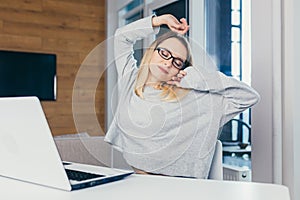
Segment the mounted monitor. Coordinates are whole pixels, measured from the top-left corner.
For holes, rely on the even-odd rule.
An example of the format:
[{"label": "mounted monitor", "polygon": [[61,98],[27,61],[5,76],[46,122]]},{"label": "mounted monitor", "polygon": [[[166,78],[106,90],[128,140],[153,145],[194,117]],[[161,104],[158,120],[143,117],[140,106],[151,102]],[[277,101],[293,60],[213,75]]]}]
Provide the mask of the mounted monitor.
[{"label": "mounted monitor", "polygon": [[56,55],[54,54],[30,53],[26,52],[0,51],[0,97],[6,97],[29,96],[37,96],[41,100],[56,100]]}]

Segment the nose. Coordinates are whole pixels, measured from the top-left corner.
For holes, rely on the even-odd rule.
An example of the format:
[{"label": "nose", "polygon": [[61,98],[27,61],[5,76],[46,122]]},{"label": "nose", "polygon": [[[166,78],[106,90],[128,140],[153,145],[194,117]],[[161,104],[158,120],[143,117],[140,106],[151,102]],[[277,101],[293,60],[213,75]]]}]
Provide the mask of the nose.
[{"label": "nose", "polygon": [[164,59],[163,64],[168,67],[172,67],[172,59],[168,59],[170,60],[165,60]]}]

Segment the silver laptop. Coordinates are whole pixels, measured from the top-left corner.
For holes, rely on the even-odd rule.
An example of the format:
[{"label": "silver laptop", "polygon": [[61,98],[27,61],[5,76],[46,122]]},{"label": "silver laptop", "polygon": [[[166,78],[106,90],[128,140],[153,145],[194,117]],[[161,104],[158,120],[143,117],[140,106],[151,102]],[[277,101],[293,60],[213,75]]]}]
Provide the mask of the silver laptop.
[{"label": "silver laptop", "polygon": [[0,98],[0,157],[1,161],[0,168],[0,175],[6,177],[65,190],[69,191],[93,186],[121,179],[133,173],[133,171],[121,170],[111,168],[88,165],[68,162],[62,162],[57,149],[41,105],[38,98],[34,97],[14,97],[10,98]]}]

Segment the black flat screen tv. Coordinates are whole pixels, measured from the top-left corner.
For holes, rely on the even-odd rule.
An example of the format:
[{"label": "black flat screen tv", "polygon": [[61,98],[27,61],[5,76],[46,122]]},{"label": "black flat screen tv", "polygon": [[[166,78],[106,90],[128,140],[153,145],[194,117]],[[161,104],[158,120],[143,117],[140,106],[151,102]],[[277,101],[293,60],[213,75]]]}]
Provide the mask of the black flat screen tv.
[{"label": "black flat screen tv", "polygon": [[41,100],[47,100],[52,101],[56,99],[56,55],[54,54],[32,53],[24,52],[4,51],[0,51],[0,97],[7,97],[30,96],[37,96]]}]

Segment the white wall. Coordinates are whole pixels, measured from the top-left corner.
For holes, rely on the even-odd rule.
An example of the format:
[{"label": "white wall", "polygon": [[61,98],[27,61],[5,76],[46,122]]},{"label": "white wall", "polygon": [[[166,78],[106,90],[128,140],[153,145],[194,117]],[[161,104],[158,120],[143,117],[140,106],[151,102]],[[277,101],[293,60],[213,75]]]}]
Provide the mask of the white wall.
[{"label": "white wall", "polygon": [[294,80],[296,80],[294,93],[295,91],[295,102],[297,102],[295,106],[295,110],[294,123],[295,127],[294,134],[294,153],[295,151],[294,159],[295,163],[294,164],[294,184],[295,182],[294,188],[298,188],[295,191],[294,195],[294,199],[300,199],[300,189],[299,191],[300,185],[300,91],[299,87],[300,83],[300,77],[299,79],[300,73],[299,61],[300,49],[300,24],[299,20],[300,16],[300,1],[298,0],[294,0],[294,28],[295,26],[294,33],[295,31],[294,44],[295,44],[294,49],[295,56],[294,57],[294,67],[295,71],[294,76]]},{"label": "white wall", "polygon": [[252,152],[253,178],[254,181],[275,183],[281,183],[288,186],[293,200],[300,199],[300,163],[300,92],[297,87],[300,83],[299,75],[300,71],[297,60],[300,50],[300,24],[298,20],[300,16],[300,2],[297,0],[252,0],[252,80],[252,84],[258,91],[262,97],[260,104],[255,107],[253,114],[253,154]]},{"label": "white wall", "polygon": [[[106,122],[106,126],[108,129],[113,117],[113,113],[111,109],[112,106],[117,104],[115,103],[117,102],[113,102],[111,92],[113,90],[116,80],[117,82],[117,77],[115,68],[111,67],[108,67],[106,73],[106,118],[107,116]],[[118,23],[116,16],[116,4],[111,1],[107,0],[106,3],[106,32],[106,37],[109,38],[113,36],[115,30],[115,26],[116,28]],[[110,65],[109,61],[112,60],[113,54],[113,44],[111,40],[107,45],[107,52],[106,50],[107,56],[107,65]]]},{"label": "white wall", "polygon": [[273,37],[272,12],[272,0],[252,0],[252,25],[252,69],[251,82],[253,87],[258,91],[261,96],[261,101],[252,110],[252,129],[251,133],[252,137],[252,153],[251,157],[252,161],[252,177],[253,181],[273,183],[273,105],[274,101],[273,96]]},{"label": "white wall", "polygon": [[298,0],[286,0],[282,1],[283,11],[283,45],[284,51],[283,56],[284,60],[283,64],[284,72],[284,113],[283,144],[283,183],[289,187],[292,199],[296,200],[300,199],[300,190],[299,192],[300,184],[300,135],[300,93],[299,89],[300,79],[299,80],[300,71],[298,62],[300,47],[300,42],[299,38],[300,30],[300,24],[298,20],[300,16],[300,4]]}]

